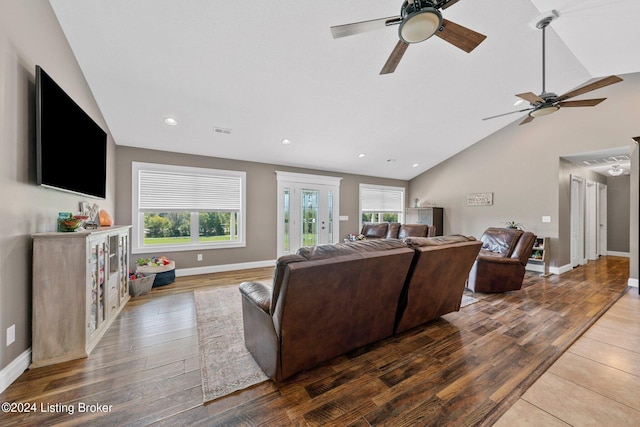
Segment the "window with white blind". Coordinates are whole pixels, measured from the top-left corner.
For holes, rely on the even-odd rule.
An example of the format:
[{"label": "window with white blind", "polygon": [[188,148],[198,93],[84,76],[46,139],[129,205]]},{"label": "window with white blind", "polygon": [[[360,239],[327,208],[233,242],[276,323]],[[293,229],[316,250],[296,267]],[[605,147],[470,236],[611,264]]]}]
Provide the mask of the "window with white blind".
[{"label": "window with white blind", "polygon": [[136,162],[132,162],[132,253],[190,250],[200,248],[245,247],[245,205],[246,173],[241,171],[231,171]]},{"label": "window with white blind", "polygon": [[405,204],[404,199],[405,191],[404,187],[396,187],[364,184],[360,184],[360,229],[363,222],[403,222]]}]

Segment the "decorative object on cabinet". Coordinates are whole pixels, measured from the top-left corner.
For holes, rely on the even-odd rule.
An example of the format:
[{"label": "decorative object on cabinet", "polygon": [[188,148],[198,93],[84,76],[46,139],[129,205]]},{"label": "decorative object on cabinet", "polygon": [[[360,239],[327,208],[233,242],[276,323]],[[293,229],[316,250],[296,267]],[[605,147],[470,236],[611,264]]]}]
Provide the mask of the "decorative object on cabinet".
[{"label": "decorative object on cabinet", "polygon": [[420,207],[418,208],[407,208],[405,214],[405,223],[410,224],[425,224],[431,226],[435,226],[436,228],[435,236],[443,236],[443,207]]},{"label": "decorative object on cabinet", "polygon": [[100,226],[112,226],[113,224],[113,220],[110,214],[105,210],[100,210],[99,213],[99,222]]},{"label": "decorative object on cabinet", "polygon": [[88,356],[129,299],[128,273],[129,253],[129,226],[114,226],[107,229],[101,229],[71,233],[52,232],[33,234],[32,346],[32,367],[45,366]]},{"label": "decorative object on cabinet", "polygon": [[545,277],[550,275],[549,270],[549,237],[536,237],[529,261],[529,268],[534,264],[542,264],[542,271],[540,276]]},{"label": "decorative object on cabinet", "polygon": [[87,223],[86,221],[85,228],[90,229],[98,228],[97,227],[99,223],[99,205],[95,203],[84,202],[80,202],[80,210],[84,215],[88,216]]}]

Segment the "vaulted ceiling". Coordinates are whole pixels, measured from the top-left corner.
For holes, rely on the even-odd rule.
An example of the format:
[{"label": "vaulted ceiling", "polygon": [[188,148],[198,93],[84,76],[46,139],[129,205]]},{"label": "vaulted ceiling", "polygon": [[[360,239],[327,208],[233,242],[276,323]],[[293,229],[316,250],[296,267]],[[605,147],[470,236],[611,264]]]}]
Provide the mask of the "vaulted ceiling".
[{"label": "vaulted ceiling", "polygon": [[[542,92],[542,33],[534,24],[552,8],[559,14],[546,31],[546,90],[562,94],[600,77],[640,72],[637,26],[640,4],[637,0],[463,0],[442,11],[445,18],[488,37],[469,54],[437,37],[410,46],[393,74],[378,74],[398,41],[397,26],[337,39],[331,37],[330,26],[399,15],[401,0],[304,1],[294,0],[238,2],[203,0],[49,0],[55,12],[117,145],[121,145],[408,180],[523,117],[525,112],[488,120],[482,118],[523,108],[513,106],[518,92]],[[607,87],[575,99],[607,97]],[[545,126],[542,117],[524,126]],[[167,116],[178,120],[174,127],[164,123]]]}]

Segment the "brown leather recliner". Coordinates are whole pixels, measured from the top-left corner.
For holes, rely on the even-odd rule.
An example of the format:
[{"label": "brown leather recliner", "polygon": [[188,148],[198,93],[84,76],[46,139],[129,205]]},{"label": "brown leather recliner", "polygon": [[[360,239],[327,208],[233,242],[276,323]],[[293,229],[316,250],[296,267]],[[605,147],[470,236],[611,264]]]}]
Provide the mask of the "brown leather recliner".
[{"label": "brown leather recliner", "polygon": [[500,228],[488,228],[481,237],[482,247],[472,268],[470,273],[467,287],[474,292],[491,293],[503,292],[521,289],[527,263],[530,257],[536,237],[534,233],[516,229]]}]

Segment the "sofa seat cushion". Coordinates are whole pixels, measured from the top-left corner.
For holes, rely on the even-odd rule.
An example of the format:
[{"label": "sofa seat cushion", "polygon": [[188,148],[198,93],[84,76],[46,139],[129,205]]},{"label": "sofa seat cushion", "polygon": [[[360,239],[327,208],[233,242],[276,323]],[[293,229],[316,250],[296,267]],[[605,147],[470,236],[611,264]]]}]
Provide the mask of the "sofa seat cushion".
[{"label": "sofa seat cushion", "polygon": [[401,240],[395,239],[374,239],[376,240],[319,245],[311,247],[302,247],[297,251],[297,255],[302,257],[307,260],[316,260],[358,253],[375,252],[408,247]]}]

